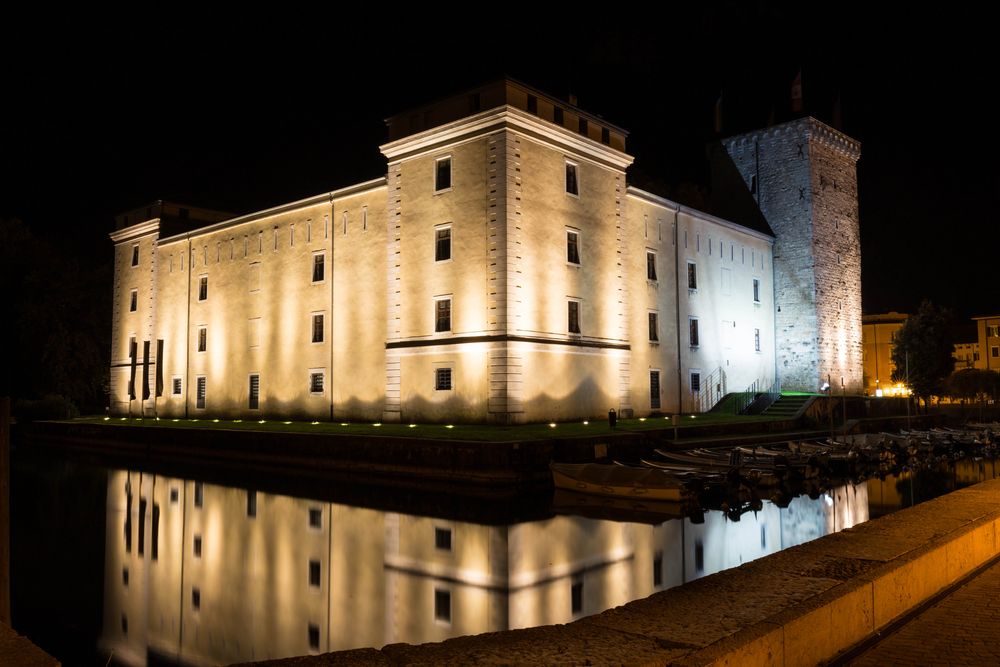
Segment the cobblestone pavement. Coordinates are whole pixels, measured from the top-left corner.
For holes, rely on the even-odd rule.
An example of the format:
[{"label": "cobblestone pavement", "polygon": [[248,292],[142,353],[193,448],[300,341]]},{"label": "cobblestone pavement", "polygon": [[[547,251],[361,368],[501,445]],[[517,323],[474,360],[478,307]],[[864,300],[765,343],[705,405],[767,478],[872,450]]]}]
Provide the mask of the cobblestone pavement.
[{"label": "cobblestone pavement", "polygon": [[859,666],[936,665],[1000,665],[1000,563],[997,563],[933,606],[907,623],[897,632],[887,637],[850,664]]}]

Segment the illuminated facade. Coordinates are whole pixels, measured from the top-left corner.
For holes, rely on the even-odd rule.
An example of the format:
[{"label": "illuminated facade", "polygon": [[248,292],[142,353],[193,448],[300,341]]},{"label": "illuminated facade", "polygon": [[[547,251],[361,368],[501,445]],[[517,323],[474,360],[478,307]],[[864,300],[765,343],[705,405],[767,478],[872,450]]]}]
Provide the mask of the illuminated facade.
[{"label": "illuminated facade", "polygon": [[840,486],[814,500],[798,496],[784,509],[771,504],[735,523],[720,512],[707,512],[703,524],[677,519],[656,525],[564,516],[508,525],[491,525],[403,514],[222,486],[121,469],[108,475],[102,650],[113,651],[115,661],[134,666],[150,664],[217,665],[404,642],[435,642],[456,636],[569,622],[859,523],[868,519],[868,486]]},{"label": "illuminated facade", "polygon": [[908,314],[891,313],[867,315],[863,316],[864,390],[866,395],[877,397],[907,395],[906,383],[892,381],[892,374],[895,369],[892,359],[895,337],[908,318]]},{"label": "illuminated facade", "polygon": [[[516,82],[506,80],[388,120],[387,177],[247,215],[197,225],[189,214],[187,229],[177,234],[168,215],[121,221],[112,236],[116,247],[111,393],[111,413],[151,415],[515,423],[595,417],[615,408],[621,415],[706,411],[728,391],[772,384],[776,376],[776,348],[795,348],[775,339],[775,315],[796,307],[775,302],[774,237],[626,185],[625,130]],[[842,357],[837,374],[852,363],[853,326],[847,313],[828,328],[829,300],[820,299],[822,307],[800,321],[795,336],[813,341],[792,366],[778,364],[777,374],[808,386],[828,370],[823,350]],[[853,280],[841,289],[851,314],[861,292]],[[818,271],[838,258],[811,258]],[[822,141],[840,141],[829,129]]]},{"label": "illuminated facade", "polygon": [[980,369],[1000,371],[1000,315],[972,318],[976,322],[977,332],[977,339],[976,348],[973,353],[974,367]]}]

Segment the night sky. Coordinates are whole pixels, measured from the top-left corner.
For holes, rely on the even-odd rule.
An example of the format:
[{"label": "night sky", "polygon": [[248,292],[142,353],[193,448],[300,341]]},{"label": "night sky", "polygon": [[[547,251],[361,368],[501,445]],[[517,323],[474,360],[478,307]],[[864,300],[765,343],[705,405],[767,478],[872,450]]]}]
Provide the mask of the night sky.
[{"label": "night sky", "polygon": [[[536,22],[525,14],[501,20],[469,19],[464,27],[377,16],[374,23],[337,16],[245,16],[209,21],[159,19],[127,31],[115,26],[78,28],[68,17],[47,27],[43,40],[30,31],[7,37],[0,135],[0,216],[21,218],[36,234],[56,237],[86,261],[110,262],[112,215],[161,197],[242,214],[384,175],[385,163],[377,148],[386,138],[383,118],[506,73],[558,96],[576,93],[580,106],[630,130],[633,182],[662,184],[661,194],[673,195],[705,180],[704,146],[713,136],[713,108],[722,92],[726,134],[789,118],[789,87],[801,68],[806,111],[829,124],[839,95],[844,131],[862,142],[859,176],[864,312],[912,311],[924,297],[953,309],[958,318],[1000,312],[1000,299],[989,281],[995,271],[1000,190],[992,60],[973,53],[989,22],[975,15],[956,18],[848,15],[830,5],[809,16],[763,3],[725,3],[694,10],[647,15],[578,10],[566,23]],[[508,11],[531,13],[523,4]],[[891,39],[893,48],[872,46]]]}]

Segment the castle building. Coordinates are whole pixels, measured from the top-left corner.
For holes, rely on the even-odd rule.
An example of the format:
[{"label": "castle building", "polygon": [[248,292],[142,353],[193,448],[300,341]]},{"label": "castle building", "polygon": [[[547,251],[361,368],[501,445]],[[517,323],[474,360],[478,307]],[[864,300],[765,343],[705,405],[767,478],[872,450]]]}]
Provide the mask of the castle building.
[{"label": "castle building", "polygon": [[129,217],[112,235],[116,252],[111,382],[111,413],[169,416],[281,416],[291,418],[514,423],[584,418],[607,414],[611,407],[624,416],[706,411],[728,392],[774,385],[815,391],[828,376],[843,377],[850,389],[861,385],[861,332],[855,164],[858,143],[810,118],[728,140],[726,146],[774,231],[754,229],[627,185],[626,131],[603,119],[507,78],[388,120],[387,176],[244,216],[220,219],[213,212],[189,210],[186,229],[171,215]]}]

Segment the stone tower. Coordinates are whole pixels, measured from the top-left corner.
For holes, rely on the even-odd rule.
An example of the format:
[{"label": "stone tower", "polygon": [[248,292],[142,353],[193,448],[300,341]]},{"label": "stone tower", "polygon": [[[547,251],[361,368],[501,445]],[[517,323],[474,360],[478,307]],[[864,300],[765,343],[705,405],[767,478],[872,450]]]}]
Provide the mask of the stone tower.
[{"label": "stone tower", "polygon": [[849,393],[862,391],[862,320],[860,272],[861,268],[856,163],[860,156],[860,143],[810,116],[768,128],[729,138],[722,142],[776,237],[774,256],[776,370],[782,389],[815,392],[828,380],[835,394],[844,386]]}]

